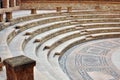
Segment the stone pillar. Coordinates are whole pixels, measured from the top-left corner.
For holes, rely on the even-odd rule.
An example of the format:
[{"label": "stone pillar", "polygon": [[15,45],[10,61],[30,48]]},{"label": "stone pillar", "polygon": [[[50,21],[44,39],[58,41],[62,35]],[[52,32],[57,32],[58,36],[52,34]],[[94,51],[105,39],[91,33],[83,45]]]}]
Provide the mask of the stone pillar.
[{"label": "stone pillar", "polygon": [[16,0],[13,0],[13,5],[15,8],[16,4]]},{"label": "stone pillar", "polygon": [[21,0],[16,0],[16,6],[20,6],[21,2]]},{"label": "stone pillar", "polygon": [[9,1],[8,3],[9,0],[2,0],[3,8],[8,8],[9,4]]},{"label": "stone pillar", "polygon": [[62,8],[63,7],[56,7],[56,12],[61,12]]},{"label": "stone pillar", "polygon": [[4,60],[4,63],[6,67],[7,80],[34,80],[34,76],[33,75],[34,69],[33,69],[36,64],[37,63],[33,60],[29,58],[22,55],[20,56],[11,58]]},{"label": "stone pillar", "polygon": [[12,12],[6,12],[6,22],[10,22],[12,18]]},{"label": "stone pillar", "polygon": [[67,7],[67,12],[72,12],[72,7]]},{"label": "stone pillar", "polygon": [[36,9],[31,9],[31,14],[36,14],[36,12],[37,14]]},{"label": "stone pillar", "polygon": [[0,14],[0,22],[4,21],[3,20],[3,14]]},{"label": "stone pillar", "polygon": [[14,0],[9,0],[10,4],[9,3],[10,7],[14,7],[15,3],[14,4]]}]

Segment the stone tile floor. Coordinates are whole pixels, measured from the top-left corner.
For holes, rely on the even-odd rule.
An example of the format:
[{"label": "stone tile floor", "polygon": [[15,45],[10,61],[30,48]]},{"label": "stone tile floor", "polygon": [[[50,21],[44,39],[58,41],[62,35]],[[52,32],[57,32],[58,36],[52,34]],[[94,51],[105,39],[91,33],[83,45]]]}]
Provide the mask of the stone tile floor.
[{"label": "stone tile floor", "polygon": [[76,46],[67,51],[61,58],[59,62],[64,72],[68,75],[71,80],[120,80],[120,38],[115,38],[117,39],[107,39],[92,41],[87,42]]}]

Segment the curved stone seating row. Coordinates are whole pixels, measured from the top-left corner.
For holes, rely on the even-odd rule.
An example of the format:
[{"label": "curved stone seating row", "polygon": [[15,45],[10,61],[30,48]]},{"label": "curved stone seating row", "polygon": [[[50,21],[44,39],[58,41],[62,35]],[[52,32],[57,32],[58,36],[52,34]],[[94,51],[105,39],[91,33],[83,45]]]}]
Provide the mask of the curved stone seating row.
[{"label": "curved stone seating row", "polygon": [[50,66],[49,65],[49,67],[50,67]]},{"label": "curved stone seating row", "polygon": [[38,25],[52,22],[60,21],[65,20],[65,17],[63,16],[57,16],[53,17],[49,17],[40,19],[36,19],[28,22],[26,22],[23,24],[24,23],[20,24],[17,24],[15,28],[20,30],[18,31],[22,31],[21,32],[29,28],[31,28],[35,26],[39,26]]},{"label": "curved stone seating row", "polygon": [[[60,70],[57,69],[57,67],[53,67],[48,61],[47,56],[45,53],[40,51],[39,55],[36,56],[35,53],[36,44],[33,43],[33,42],[37,37],[36,35],[36,37],[28,42],[28,44],[26,44],[25,51],[25,55],[29,56],[30,58],[34,59],[38,62],[37,66],[36,66],[38,70],[39,70],[41,74],[44,74],[44,76],[48,76],[47,79],[44,80],[52,79],[50,78],[51,76],[55,78],[55,80],[57,79],[58,80],[69,80],[66,75],[62,72],[60,68],[59,67]],[[54,80],[53,78],[52,80]],[[41,57],[38,57],[39,56]]]},{"label": "curved stone seating row", "polygon": [[[90,28],[81,30],[80,34],[83,35],[81,34],[88,35],[86,34],[91,34],[94,33],[92,34],[98,33],[100,33],[105,32],[103,33],[107,32],[105,33],[110,32],[119,32],[120,30],[120,28],[118,27],[108,27],[98,28],[100,27],[96,28],[98,27],[94,28],[88,27]],[[49,49],[49,46],[45,46],[45,48]],[[57,43],[60,43],[58,39],[58,42],[55,42],[54,45]],[[48,45],[50,45],[49,42]],[[50,46],[51,48],[53,47],[51,46]],[[56,47],[55,45],[54,47]],[[101,25],[101,27],[102,27],[102,26]],[[64,41],[63,40],[63,42],[64,42]],[[46,45],[47,45],[47,44],[46,43]]]},{"label": "curved stone seating row", "polygon": [[[81,43],[83,40],[83,43],[86,39],[84,36],[83,39],[81,37],[79,42],[76,42],[76,44]],[[66,46],[64,45],[62,46],[57,49],[64,47],[63,46]],[[74,43],[70,45],[75,45],[75,43]],[[87,38],[91,36],[86,36]],[[108,36],[107,34],[105,37],[105,39],[107,35]],[[70,48],[69,46],[68,50]],[[113,34],[112,37],[114,34],[113,32]],[[77,39],[76,41],[78,41]],[[109,33],[108,32],[108,34],[109,34]],[[119,32],[119,34],[120,34],[120,33]],[[120,36],[119,35],[119,37],[120,37]],[[107,38],[108,38],[108,37],[107,36]],[[71,41],[70,40],[70,42],[71,42]]]},{"label": "curved stone seating row", "polygon": [[[23,44],[23,47],[27,41],[28,41],[25,37],[24,40],[20,43],[22,44],[18,43],[19,45]],[[11,35],[14,35],[12,36],[10,36],[11,40],[10,38],[11,41],[12,37],[14,37],[16,35],[12,33]],[[40,30],[39,28],[38,30],[36,31],[40,33],[39,29]],[[48,27],[48,29],[49,29],[49,28]],[[29,40],[29,37],[28,38]],[[9,38],[9,37],[8,37],[8,38]]]},{"label": "curved stone seating row", "polygon": [[[88,36],[87,37],[85,40],[89,40],[92,39],[90,35]],[[116,28],[116,27],[115,26],[115,28]],[[108,27],[108,29],[109,29],[109,28]]]},{"label": "curved stone seating row", "polygon": [[71,27],[68,21],[66,22],[67,21],[63,21],[59,23],[58,22],[53,24],[51,24],[48,26],[49,25],[44,26],[46,25],[40,26],[39,25],[37,29],[37,27],[35,28],[36,27],[27,30],[25,33],[26,35],[29,34],[28,36],[31,36],[27,39],[25,40],[28,41],[34,37],[35,36],[39,34],[43,34],[44,35],[40,37],[42,38],[37,39],[34,41],[32,42],[36,42],[34,43],[38,42],[42,43],[41,44],[47,40],[62,33],[63,33],[76,30],[75,27],[77,24],[75,25],[71,25]]},{"label": "curved stone seating row", "polygon": [[[40,29],[36,29],[36,31],[33,30],[33,32],[30,32],[30,31],[28,33],[30,32],[30,33],[34,33],[33,35],[35,36],[36,35],[41,33],[41,31],[47,31],[47,30],[50,30],[50,27],[48,29],[43,28],[43,29],[40,28]],[[56,25],[54,26],[56,28],[58,27]],[[51,30],[53,26],[51,26]],[[38,34],[35,34],[35,32]],[[43,41],[45,41],[45,39]],[[32,37],[32,34],[31,37]],[[35,35],[34,34],[35,34]],[[49,39],[49,38],[48,38]]]},{"label": "curved stone seating row", "polygon": [[116,38],[120,37],[120,32],[114,32],[110,33],[103,33],[99,34],[101,33],[97,34],[91,34],[91,37],[92,35],[95,39],[99,39],[110,38]]},{"label": "curved stone seating row", "polygon": [[[33,23],[35,21],[37,20],[33,20]],[[32,21],[29,22],[28,20],[28,23],[32,22]],[[20,24],[22,24],[21,22]],[[24,25],[25,25],[25,24],[24,23]]]},{"label": "curved stone seating row", "polygon": [[[57,21],[68,20],[68,17],[62,16],[54,16],[56,17],[51,17],[40,19],[33,20],[23,23],[18,24],[20,23],[18,23],[15,28],[19,29],[19,31],[23,31],[29,28],[31,28],[35,26],[39,26],[38,25],[47,23]],[[73,15],[73,17],[69,20],[73,20],[77,18],[77,19],[81,18],[81,16],[77,16],[77,17]],[[93,17],[93,15],[88,16],[90,15],[86,15],[86,19],[88,17]],[[104,18],[105,15],[100,15],[102,16],[98,15],[96,15]],[[89,21],[93,22],[91,21],[93,20],[89,20],[85,22],[84,20],[83,23],[85,23]],[[111,20],[115,22],[116,21],[118,20]],[[102,19],[101,21],[103,21]]]},{"label": "curved stone seating row", "polygon": [[[34,37],[40,34],[41,36],[41,38],[36,38],[38,41],[38,43],[40,39],[40,43],[38,44],[44,44],[48,42],[49,44],[49,41],[55,39],[54,43],[51,43],[50,47],[52,47],[48,49],[52,50],[50,52],[50,56],[54,57],[52,56],[58,55],[62,56],[63,53],[70,48],[75,45],[82,42],[91,40],[104,38],[115,37],[113,34],[119,37],[119,28],[118,28],[120,24],[119,23],[119,18],[117,19],[115,19],[112,17],[118,17],[119,15],[110,16],[114,14],[111,14],[108,16],[103,14],[100,13],[102,12],[97,12],[99,13],[94,15],[96,16],[91,16],[95,13],[90,12],[90,15],[89,13],[85,15],[86,14],[81,13],[79,13],[83,15],[78,15],[77,13],[73,14],[74,13],[57,13],[55,17],[49,18],[47,18],[47,16],[52,17],[50,16],[54,14],[42,16],[40,17],[43,17],[43,20],[37,18],[37,17],[32,20],[30,20],[26,23],[23,22],[23,25],[20,26],[22,26],[27,25],[25,26],[30,26],[30,24],[33,27],[27,27],[19,32],[20,33],[16,33],[16,30],[12,30],[14,31],[10,34],[8,34],[8,36],[6,39],[9,45],[10,50],[13,55],[11,56],[17,56],[15,55],[23,54],[25,55],[23,51],[23,46],[24,48],[27,44],[28,43],[29,45],[29,41]],[[46,60],[44,67],[49,69],[46,70],[45,71],[48,72],[48,76],[53,76],[55,75],[55,76],[56,77],[51,80],[56,80],[58,75],[60,74],[56,72],[59,71],[60,70],[57,66],[53,66],[49,63],[49,59],[47,53],[50,51],[47,51],[45,55],[46,56],[45,58],[43,54],[43,60]],[[106,31],[106,33],[100,33],[100,32],[98,28],[102,27],[104,24],[105,22],[107,26],[103,26],[106,28],[103,29],[103,28],[100,30]],[[80,26],[79,29],[80,29],[82,33],[87,32],[91,32],[91,35],[84,34],[80,34],[80,31],[75,27]],[[67,79],[63,79],[62,76],[60,76],[58,80],[65,80]],[[85,24],[89,23],[87,22],[91,23],[91,26],[89,27]],[[94,18],[98,18],[97,22],[96,19],[92,19],[92,20],[86,18],[92,18],[90,17]],[[57,70],[52,73],[51,71],[51,70],[55,70],[52,68],[56,68]],[[94,25],[97,25],[96,24],[101,26],[97,27],[98,26],[90,27]],[[111,27],[113,29],[111,32],[111,29],[105,27]],[[95,28],[97,29],[96,30],[91,30],[89,29],[91,28],[95,29]],[[85,19],[80,21],[79,20],[84,17]],[[106,18],[105,16],[111,20],[104,19],[105,18]],[[110,25],[110,22],[112,22],[111,24],[113,23],[114,25]],[[50,66],[51,65],[51,67],[49,68],[46,66]],[[61,47],[60,49],[60,45],[64,45]],[[97,23],[100,21],[102,23]],[[59,35],[64,35],[63,37],[61,36]],[[36,23],[32,25],[31,24],[33,23]],[[103,18],[103,19],[99,19],[99,18]],[[37,21],[39,22],[41,23],[37,23]],[[46,24],[44,23],[48,23],[48,24],[44,25]],[[61,15],[63,16],[60,17],[60,15]],[[48,25],[49,23],[51,25]],[[39,26],[39,28],[36,27]],[[44,27],[46,26],[47,26],[46,28]],[[93,31],[94,31],[96,32],[94,33]],[[107,34],[110,33],[110,35]],[[61,38],[57,38],[58,37],[60,37]],[[59,14],[59,18],[58,15],[58,14]],[[37,16],[39,15],[34,15]],[[78,19],[77,21],[75,20]],[[61,41],[60,43],[58,42]],[[51,72],[52,74],[50,75]],[[110,19],[112,18],[114,19]],[[42,25],[43,27],[41,27]],[[10,28],[9,30],[11,30]],[[48,70],[50,71],[46,71]],[[65,16],[66,15],[68,16]],[[74,33],[75,32],[77,33]],[[69,34],[70,33],[72,34]],[[56,36],[56,39],[55,38]],[[46,52],[46,49],[45,50]],[[43,51],[44,53],[44,50]],[[38,60],[39,62],[39,59]],[[56,75],[55,74],[56,73]]]},{"label": "curved stone seating row", "polygon": [[68,32],[64,34],[61,34],[57,36],[52,38],[53,39],[50,39],[46,42],[44,43],[46,44],[44,48],[43,49],[43,50],[48,49],[53,49],[55,45],[56,47],[57,45],[62,43],[68,40],[68,39],[72,39],[72,38],[80,36],[80,31],[75,31],[73,32]]},{"label": "curved stone seating row", "polygon": [[[61,57],[63,55],[65,51],[74,46],[83,42],[90,40],[100,39],[109,38],[115,38],[120,37],[120,32],[111,32],[107,33],[104,33],[92,34],[84,36],[83,36],[73,39],[67,41],[62,44],[61,44],[52,51],[51,52],[50,54],[52,54],[52,56],[60,55]],[[91,39],[86,39],[89,38]],[[63,46],[64,46],[64,47],[63,48]]]},{"label": "curved stone seating row", "polygon": [[120,22],[120,18],[92,18],[90,19],[78,19],[71,21],[74,22],[80,22],[81,24],[92,23],[97,23],[110,22]]},{"label": "curved stone seating row", "polygon": [[[8,39],[9,41],[10,37],[11,39],[13,35],[14,37],[15,36],[15,31],[11,34],[12,36],[9,36]],[[40,33],[40,29],[36,30],[38,31],[34,31]],[[41,31],[44,31],[46,29],[42,30],[41,28]],[[48,29],[49,29],[49,28],[48,27]]]},{"label": "curved stone seating row", "polygon": [[38,42],[42,42],[43,43],[42,41],[44,41],[44,42],[49,39],[51,38],[49,38],[50,36],[51,34],[47,36],[48,39],[45,40],[46,36],[44,39],[36,39],[36,43],[38,40]]},{"label": "curved stone seating row", "polygon": [[120,14],[106,14],[102,13],[104,14],[93,14],[95,15],[91,14],[87,14],[77,15],[69,15],[67,16],[69,20],[70,19],[73,17],[76,18],[80,17],[78,18],[85,19],[98,18],[119,18]]},{"label": "curved stone seating row", "polygon": [[89,34],[102,33],[105,32],[103,33],[116,32],[120,32],[120,27],[105,27],[101,28],[96,28],[86,29],[84,30],[88,33],[86,34]]},{"label": "curved stone seating row", "polygon": [[112,14],[117,13],[119,14],[120,12],[118,11],[79,11],[81,12],[77,12],[65,13],[49,13],[43,14],[31,15],[17,18],[12,20],[13,23],[19,23],[19,22],[31,20],[45,17],[57,16],[62,15],[67,15],[65,16],[69,15],[73,15],[84,14],[97,14],[108,13],[106,14],[110,13],[114,13]]},{"label": "curved stone seating row", "polygon": [[[17,53],[15,51],[22,51],[25,46],[26,43],[31,39],[32,39],[33,36],[34,38],[35,33],[34,33],[30,35],[24,36],[22,35],[26,32],[21,33],[20,35],[18,35],[14,38],[13,39],[10,44],[9,46],[10,48],[13,52],[11,53]],[[51,37],[59,35],[61,33],[69,32],[70,31],[74,31],[75,30],[74,26],[75,28],[74,24],[73,26],[67,26],[55,29],[53,29],[49,31],[48,31],[45,33],[41,33],[42,35],[41,36],[41,40],[39,35],[40,42],[42,45],[42,41],[43,42],[47,39],[51,38]],[[37,35],[37,34],[36,33],[36,35]],[[55,35],[52,35],[53,34]],[[48,36],[50,37],[47,37]],[[17,37],[17,38],[16,39],[16,37]],[[19,42],[18,43],[18,41],[19,41]],[[20,52],[20,53],[21,53],[22,52]]]},{"label": "curved stone seating row", "polygon": [[[48,55],[52,49],[54,49],[57,46],[64,42],[67,40],[74,38],[74,37],[78,37],[83,35],[88,35],[88,34],[103,33],[104,32],[104,33],[109,33],[109,32],[120,32],[120,28],[119,27],[113,27],[113,28],[108,27],[108,28],[93,28],[93,29],[87,29],[85,30],[86,34],[81,34],[81,32],[78,33],[76,34],[71,35],[68,32],[69,36],[66,35],[66,37],[64,36],[59,37],[58,35],[56,38],[53,38],[46,42],[45,44],[47,44],[45,45],[44,49],[50,49],[50,51],[49,52]],[[83,32],[82,33],[83,33]],[[62,38],[63,37],[63,38]]]},{"label": "curved stone seating row", "polygon": [[9,53],[11,53],[9,49],[8,44],[11,40],[12,39],[11,36],[14,36],[15,32],[15,30],[13,29],[10,30],[8,29],[5,30],[0,32],[0,55],[1,53],[0,57],[1,55],[2,59],[3,60],[7,58],[8,58],[13,56]]},{"label": "curved stone seating row", "polygon": [[[9,25],[12,25],[21,22],[32,20],[34,19],[44,18],[44,17],[53,17],[53,16],[67,16],[68,17],[67,15],[77,15],[80,14],[81,15],[81,14],[91,14],[92,15],[92,14],[103,14],[104,13],[105,14],[105,13],[110,13],[111,14],[117,13],[118,15],[117,16],[119,16],[119,11],[80,11],[80,12],[71,12],[71,13],[46,13],[46,14],[35,14],[35,15],[24,16],[24,17],[21,17],[11,20],[10,24],[8,24],[6,25],[6,24],[3,24],[3,28],[2,29],[3,29],[9,26]],[[109,16],[109,14],[106,14],[107,15],[112,18],[112,16]],[[73,17],[71,16],[71,17]],[[83,15],[82,15],[83,16]],[[113,17],[114,17],[114,16]]]},{"label": "curved stone seating row", "polygon": [[92,23],[88,24],[90,23],[86,24],[82,24],[80,25],[86,27],[84,28],[88,28],[91,27],[89,28],[100,27],[114,27],[112,26],[117,27],[119,27],[120,23],[120,22],[108,22],[106,23]]},{"label": "curved stone seating row", "polygon": [[[36,35],[44,32],[52,29],[52,30],[54,31],[52,33],[54,35],[50,35],[44,36],[45,38],[40,40],[43,41],[41,42],[45,41],[46,37],[48,39],[54,36],[56,36],[60,34],[60,33],[64,33],[70,31],[76,30],[74,27],[77,25],[69,26],[67,28],[67,26],[62,29],[63,28],[59,29],[58,28],[64,26],[65,25],[70,25],[69,22],[70,21],[61,21],[63,22],[50,23],[49,25],[47,24],[48,25],[43,25],[36,27],[34,27],[35,29],[32,28],[27,30],[30,32],[25,31],[27,32],[21,35],[27,34],[24,36],[27,36],[27,38],[24,37],[21,41],[20,39],[20,42],[16,42],[19,41],[19,37],[18,40],[14,40],[16,41],[11,44],[13,45],[9,47],[13,47],[11,48],[12,52],[12,53],[16,53],[17,49],[19,52],[19,53],[23,53],[21,51],[21,47],[24,48],[25,44],[33,37]],[[56,30],[53,30],[55,28],[57,28]],[[49,34],[50,34],[50,33],[46,32]],[[16,48],[15,45],[14,44],[16,44]]]},{"label": "curved stone seating row", "polygon": [[[37,40],[41,40],[39,41],[41,44],[50,39],[58,35],[69,32],[77,30],[75,28],[76,25],[70,25],[72,26],[67,26],[59,28],[57,28],[53,30],[48,31],[44,33],[43,34],[42,36],[37,39]],[[35,41],[34,40],[34,42],[35,42]]]}]

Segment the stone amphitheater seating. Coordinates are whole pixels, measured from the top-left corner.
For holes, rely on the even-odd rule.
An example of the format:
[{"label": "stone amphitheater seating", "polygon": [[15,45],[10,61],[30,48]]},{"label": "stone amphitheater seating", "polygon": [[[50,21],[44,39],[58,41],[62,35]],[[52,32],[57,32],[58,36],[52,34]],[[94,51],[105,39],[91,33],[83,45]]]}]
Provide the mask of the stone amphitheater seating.
[{"label": "stone amphitheater seating", "polygon": [[9,58],[7,57],[17,56],[22,54],[27,56],[37,61],[36,70],[36,76],[38,72],[41,76],[41,80],[69,80],[65,73],[64,74],[59,65],[58,59],[69,49],[76,45],[87,41],[99,39],[110,38],[115,38],[120,37],[120,16],[119,11],[82,11],[80,12],[61,13],[57,13],[39,14],[21,17],[14,19],[11,21],[10,25],[5,25],[1,28],[0,37],[0,43],[1,57],[4,59]]}]

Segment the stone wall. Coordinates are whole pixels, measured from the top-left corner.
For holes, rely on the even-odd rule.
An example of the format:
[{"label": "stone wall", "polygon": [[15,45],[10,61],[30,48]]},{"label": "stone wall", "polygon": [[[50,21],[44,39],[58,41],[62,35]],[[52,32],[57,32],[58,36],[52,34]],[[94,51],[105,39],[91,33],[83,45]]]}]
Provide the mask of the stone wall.
[{"label": "stone wall", "polygon": [[33,8],[34,10],[34,8],[39,9],[56,9],[56,7],[62,7],[62,9],[68,9],[66,8],[70,6],[74,9],[81,9],[82,10],[87,9],[91,10],[89,9],[96,9],[111,10],[119,10],[120,8],[120,2],[115,1],[117,2],[109,1],[78,1],[80,0],[76,1],[78,0],[74,1],[63,1],[65,2],[61,1],[56,1],[58,2],[54,1],[41,1],[37,0],[33,1],[30,0],[26,1],[24,0],[21,4],[21,9],[29,9]]}]

